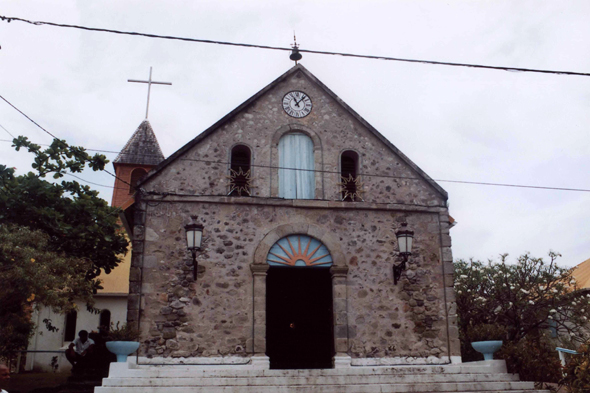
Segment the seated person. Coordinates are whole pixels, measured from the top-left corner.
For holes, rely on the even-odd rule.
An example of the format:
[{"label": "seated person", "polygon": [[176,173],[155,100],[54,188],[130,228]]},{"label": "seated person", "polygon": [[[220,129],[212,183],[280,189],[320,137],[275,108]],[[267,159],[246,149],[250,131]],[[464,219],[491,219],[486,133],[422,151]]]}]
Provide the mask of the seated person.
[{"label": "seated person", "polygon": [[85,366],[90,358],[94,350],[95,344],[93,340],[88,338],[88,332],[85,330],[81,330],[79,333],[79,337],[74,340],[69,346],[65,353],[67,360],[72,364],[73,368],[72,370],[78,369]]},{"label": "seated person", "polygon": [[10,374],[8,366],[7,367],[5,363],[0,363],[0,393],[6,393],[8,392],[2,388],[8,387],[7,386],[8,382],[10,379]]}]

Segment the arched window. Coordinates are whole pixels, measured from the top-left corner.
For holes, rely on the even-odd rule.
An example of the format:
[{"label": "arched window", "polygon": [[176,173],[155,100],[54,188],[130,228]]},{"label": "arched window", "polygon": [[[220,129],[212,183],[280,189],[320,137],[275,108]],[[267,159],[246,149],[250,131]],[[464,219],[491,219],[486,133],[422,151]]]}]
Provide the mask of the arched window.
[{"label": "arched window", "polygon": [[251,151],[247,146],[241,145],[237,145],[232,148],[231,154],[229,175],[230,181],[230,190],[228,195],[233,196],[241,196],[250,195],[251,183]]},{"label": "arched window", "polygon": [[105,331],[109,331],[111,323],[111,312],[107,309],[101,310],[99,322],[99,327],[104,328]]},{"label": "arched window", "polygon": [[73,310],[67,314],[66,317],[64,332],[64,341],[72,341],[76,338],[76,333],[77,311]]},{"label": "arched window", "polygon": [[147,172],[145,169],[141,168],[137,168],[132,171],[130,181],[129,194],[133,194],[135,191],[135,187],[138,182]]},{"label": "arched window", "polygon": [[349,150],[342,152],[340,160],[340,173],[341,177],[340,181],[341,189],[341,197],[343,201],[357,201],[362,200],[359,190],[360,186],[359,179],[357,175],[358,165],[358,154],[353,151]]},{"label": "arched window", "polygon": [[329,267],[333,265],[333,259],[327,247],[320,241],[310,236],[297,234],[287,236],[277,241],[269,251],[267,258],[267,263],[272,266],[291,267]]},{"label": "arched window", "polygon": [[279,142],[279,197],[289,199],[315,199],[314,150],[313,142],[310,137],[302,133],[290,133],[283,136]]}]

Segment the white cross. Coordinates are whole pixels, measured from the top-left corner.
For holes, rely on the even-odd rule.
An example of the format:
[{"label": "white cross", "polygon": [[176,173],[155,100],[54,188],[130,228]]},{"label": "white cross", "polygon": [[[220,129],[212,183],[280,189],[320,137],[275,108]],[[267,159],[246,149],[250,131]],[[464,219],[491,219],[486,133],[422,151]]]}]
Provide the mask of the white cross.
[{"label": "white cross", "polygon": [[160,82],[152,81],[152,67],[150,67],[150,71],[149,80],[145,81],[141,80],[136,80],[128,79],[128,82],[147,83],[148,85],[147,108],[146,106],[146,120],[148,117],[149,105],[151,86],[153,84],[168,85],[172,85],[172,83],[166,82]]}]

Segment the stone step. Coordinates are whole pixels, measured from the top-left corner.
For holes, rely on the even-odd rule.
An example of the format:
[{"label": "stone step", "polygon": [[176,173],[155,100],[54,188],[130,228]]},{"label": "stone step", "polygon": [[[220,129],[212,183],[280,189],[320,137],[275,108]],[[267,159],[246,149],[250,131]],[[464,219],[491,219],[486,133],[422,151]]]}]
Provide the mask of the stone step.
[{"label": "stone step", "polygon": [[[359,382],[359,377],[355,375],[320,375],[318,376],[305,376],[287,377],[283,376],[245,377],[195,377],[173,378],[167,377],[133,378],[117,377],[105,379],[102,386],[234,386],[262,386],[266,385],[275,386],[316,385],[339,385],[354,384]],[[419,375],[368,375],[361,378],[364,384],[424,383],[491,382],[501,382],[518,381],[518,375],[512,374],[431,374]]]},{"label": "stone step", "polygon": [[401,366],[393,367],[389,366],[373,367],[354,367],[343,369],[286,370],[242,369],[223,369],[211,367],[187,366],[141,366],[125,370],[124,376],[128,378],[144,378],[164,376],[174,378],[199,377],[261,377],[266,376],[273,377],[282,376],[286,377],[301,376],[340,375],[355,375],[359,376],[370,375],[409,375],[440,374],[483,374],[493,372],[501,372],[506,370],[493,370],[488,366]]},{"label": "stone step", "polygon": [[473,382],[471,383],[445,383],[433,384],[429,383],[395,384],[368,384],[325,385],[287,386],[203,386],[161,387],[133,386],[120,387],[110,386],[97,387],[94,393],[218,393],[347,393],[394,393],[419,392],[423,393],[456,392],[507,392],[536,393],[543,392],[535,389],[533,383],[529,382]]},{"label": "stone step", "polygon": [[500,360],[448,365],[369,366],[307,370],[270,370],[249,366],[203,365],[138,365],[134,363],[112,363],[109,378],[103,380],[103,386],[95,389],[95,393],[271,393],[383,393],[412,392],[429,393],[440,392],[473,393],[477,392],[550,393],[546,391],[535,390],[533,382],[520,382],[517,375],[506,373],[505,362]]}]

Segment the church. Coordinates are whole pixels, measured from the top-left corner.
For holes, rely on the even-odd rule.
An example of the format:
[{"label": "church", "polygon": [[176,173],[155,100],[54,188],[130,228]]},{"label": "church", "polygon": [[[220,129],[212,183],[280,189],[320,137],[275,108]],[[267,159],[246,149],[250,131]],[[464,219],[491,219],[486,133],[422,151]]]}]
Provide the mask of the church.
[{"label": "church", "polygon": [[[446,191],[311,73],[299,63],[156,166],[157,155],[140,154],[158,144],[147,121],[142,124],[115,162],[120,183],[114,190],[134,189],[133,204],[115,203],[124,207],[133,242],[127,319],[141,330],[138,364],[233,364],[275,369],[305,369],[379,365],[422,364],[447,364],[461,362],[454,307],[450,226]],[[188,228],[198,228],[200,240],[193,259],[185,241]],[[414,242],[410,252],[400,243],[407,233]]]},{"label": "church", "polygon": [[306,393],[523,391],[536,392],[533,382],[520,382],[517,375],[507,374],[504,359],[462,363],[456,317],[450,230],[454,222],[448,211],[447,192],[301,64],[297,64],[167,158],[163,159],[153,128],[145,119],[114,162],[117,176],[113,203],[124,207],[124,221],[133,241],[126,320],[140,331],[140,349],[125,362],[111,363],[109,375],[95,393],[232,392],[257,393],[295,392]]}]

